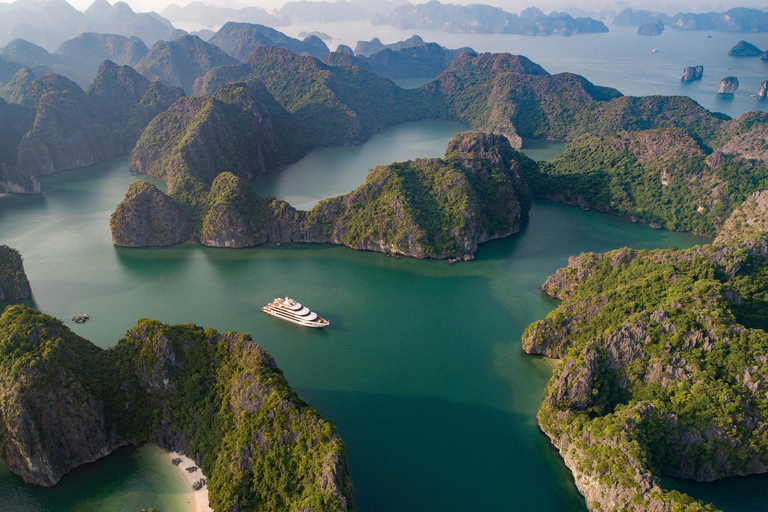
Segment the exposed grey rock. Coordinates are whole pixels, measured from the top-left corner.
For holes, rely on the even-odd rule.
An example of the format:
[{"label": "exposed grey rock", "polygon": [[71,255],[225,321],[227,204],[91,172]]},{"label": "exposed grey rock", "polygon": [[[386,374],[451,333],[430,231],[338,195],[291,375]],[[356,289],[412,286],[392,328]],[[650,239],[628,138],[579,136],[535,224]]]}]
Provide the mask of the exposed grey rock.
[{"label": "exposed grey rock", "polygon": [[701,80],[703,75],[703,66],[699,65],[694,67],[692,66],[686,67],[684,71],[682,76],[681,81],[688,81]]},{"label": "exposed grey rock", "polygon": [[768,97],[768,80],[762,82],[757,97],[763,99],[767,97]]},{"label": "exposed grey rock", "polygon": [[730,76],[724,78],[721,82],[718,90],[718,94],[734,94],[738,90],[739,86],[739,82],[737,77]]}]

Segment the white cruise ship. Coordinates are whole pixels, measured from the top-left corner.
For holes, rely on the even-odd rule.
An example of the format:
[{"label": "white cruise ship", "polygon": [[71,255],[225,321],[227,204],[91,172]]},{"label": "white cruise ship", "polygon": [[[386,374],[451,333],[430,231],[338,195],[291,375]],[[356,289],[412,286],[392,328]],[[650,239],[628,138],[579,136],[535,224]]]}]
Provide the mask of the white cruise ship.
[{"label": "white cruise ship", "polygon": [[306,307],[292,299],[287,298],[278,298],[260,310],[268,314],[295,324],[308,327],[321,328],[330,325],[328,321],[320,317]]}]

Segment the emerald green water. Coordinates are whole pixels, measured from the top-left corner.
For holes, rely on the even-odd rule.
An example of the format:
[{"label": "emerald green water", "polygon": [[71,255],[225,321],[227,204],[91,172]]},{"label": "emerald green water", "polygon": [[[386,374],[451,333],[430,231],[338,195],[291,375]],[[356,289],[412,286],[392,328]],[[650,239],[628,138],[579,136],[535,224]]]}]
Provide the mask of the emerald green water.
[{"label": "emerald green water", "polygon": [[[561,459],[537,427],[535,415],[553,363],[523,354],[519,338],[526,325],[546,315],[556,304],[537,289],[549,274],[566,264],[569,256],[584,251],[603,251],[627,245],[638,248],[687,247],[707,240],[689,235],[659,231],[615,217],[544,202],[535,202],[528,225],[516,236],[482,245],[475,261],[450,265],[444,262],[394,258],[327,245],[283,245],[240,250],[210,249],[189,243],[163,249],[121,249],[111,245],[108,218],[132,179],[124,158],[83,170],[66,172],[44,179],[42,196],[0,196],[0,242],[21,250],[34,293],[34,304],[45,313],[68,319],[72,313],[88,312],[92,319],[86,324],[67,323],[76,332],[103,347],[110,347],[141,317],[248,332],[270,352],[300,395],[337,425],[346,443],[357,508],[362,511],[489,510],[583,511],[586,507]],[[71,474],[52,490],[27,485],[7,471],[0,472],[0,501],[2,510],[135,512],[140,507],[154,506],[164,512],[183,510],[186,505],[170,466],[156,468],[150,453],[126,450]],[[307,203],[360,185],[369,166],[409,157],[441,155],[450,137],[464,127],[435,123],[416,123],[393,128],[360,147],[314,153],[315,164],[282,172],[297,179],[281,182],[278,175],[255,186],[277,186],[281,197],[303,197]],[[327,330],[305,330],[260,313],[258,308],[276,296],[292,295],[331,321]],[[540,145],[530,150],[542,158],[559,147]],[[350,154],[369,153],[364,167]],[[309,193],[300,186],[315,183]]]}]

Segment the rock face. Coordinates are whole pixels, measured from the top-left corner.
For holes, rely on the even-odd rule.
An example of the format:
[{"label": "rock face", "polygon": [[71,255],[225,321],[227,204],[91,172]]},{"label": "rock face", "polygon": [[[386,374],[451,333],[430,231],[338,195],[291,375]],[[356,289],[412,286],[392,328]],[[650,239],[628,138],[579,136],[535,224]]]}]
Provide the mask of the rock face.
[{"label": "rock face", "polygon": [[185,213],[177,204],[151,184],[140,181],[134,181],[130,186],[125,198],[114,211],[110,220],[110,225],[113,235],[113,243],[120,246],[129,247],[155,247],[171,245],[185,241],[191,237],[190,224]]},{"label": "rock face", "polygon": [[725,77],[721,82],[718,90],[718,94],[734,94],[738,90],[739,84],[738,77]]},{"label": "rock face", "polygon": [[660,35],[664,30],[664,23],[658,20],[653,22],[645,23],[639,26],[637,33],[641,35]]},{"label": "rock face", "polygon": [[31,298],[31,289],[25,272],[23,266],[21,255],[14,249],[2,245],[0,248],[0,301],[15,301]]},{"label": "rock face", "polygon": [[39,179],[35,176],[26,172],[22,171],[17,168],[8,166],[0,162],[0,193],[27,194],[39,194],[41,190]]},{"label": "rock face", "polygon": [[761,99],[765,99],[768,95],[768,81],[761,82],[761,86],[757,96]]},{"label": "rock face", "polygon": [[[663,489],[659,477],[664,475],[704,481],[768,471],[768,450],[758,443],[768,425],[763,408],[768,402],[765,390],[768,341],[761,291],[768,283],[768,192],[755,193],[729,220],[714,245],[682,250],[637,251],[625,248],[605,254],[588,253],[570,259],[568,266],[549,278],[541,289],[564,302],[545,319],[530,326],[523,335],[523,347],[527,352],[563,359],[549,383],[538,416],[540,426],[560,452],[590,510],[664,511],[676,509],[713,510],[682,494]],[[714,402],[737,403],[738,414],[712,406]]]},{"label": "rock face", "polygon": [[[436,77],[441,73],[460,55],[466,52],[474,52],[468,47],[452,50],[441,46],[435,43],[426,43],[418,36],[414,36],[408,40],[384,46],[375,37],[371,42],[359,41],[357,47],[364,53],[355,56],[354,63],[377,74],[390,78],[423,78]],[[378,50],[370,54],[370,49],[380,47]],[[374,43],[378,41],[378,46]]]},{"label": "rock face", "polygon": [[717,245],[725,245],[749,237],[757,237],[764,236],[768,231],[768,191],[760,191],[752,194],[738,209],[733,211],[723,226],[714,242]]},{"label": "rock face", "polygon": [[686,67],[684,71],[682,76],[681,81],[690,81],[701,80],[703,76],[703,66],[699,65],[694,67],[692,66]]},{"label": "rock face", "polygon": [[747,57],[760,56],[763,52],[762,50],[744,40],[740,40],[728,53],[728,55],[742,57]]},{"label": "rock face", "polygon": [[[473,133],[456,136],[449,145],[444,159],[419,160],[377,167],[370,172],[364,185],[346,195],[324,200],[309,212],[298,211],[283,201],[259,198],[247,184],[233,174],[223,172],[215,178],[209,191],[193,180],[183,180],[171,193],[176,200],[199,212],[193,230],[201,244],[218,247],[247,247],[269,242],[324,243],[342,244],[353,248],[425,258],[472,258],[479,243],[517,233],[525,220],[530,206],[530,193],[524,179],[536,164],[513,150],[504,136]],[[145,224],[158,225],[157,221],[138,216],[130,218],[116,211],[112,219],[125,218],[127,222],[112,222],[113,238],[118,245],[141,246],[149,236],[145,234]],[[159,215],[159,211],[147,211],[147,215]],[[134,202],[127,197],[123,205]]]},{"label": "rock face", "polygon": [[[60,323],[24,307],[9,307],[0,319],[0,429],[3,433],[3,461],[11,471],[21,476],[26,482],[46,486],[54,485],[69,470],[107,455],[118,445],[106,426],[100,387],[94,372],[96,356],[100,349],[72,333]],[[36,365],[17,364],[25,356]]]},{"label": "rock face", "polygon": [[350,481],[343,444],[334,427],[295,395],[271,357],[247,335],[234,332],[223,334],[193,326],[169,326],[153,320],[141,320],[114,348],[105,351],[71,332],[58,320],[23,306],[10,306],[0,318],[0,422],[3,462],[28,482],[47,486],[55,484],[68,470],[106,455],[121,445],[149,441],[192,457],[208,477],[209,501],[214,510],[242,510],[242,503],[258,503],[263,510],[301,510],[304,503],[314,503],[313,509],[331,512],[353,512]]}]

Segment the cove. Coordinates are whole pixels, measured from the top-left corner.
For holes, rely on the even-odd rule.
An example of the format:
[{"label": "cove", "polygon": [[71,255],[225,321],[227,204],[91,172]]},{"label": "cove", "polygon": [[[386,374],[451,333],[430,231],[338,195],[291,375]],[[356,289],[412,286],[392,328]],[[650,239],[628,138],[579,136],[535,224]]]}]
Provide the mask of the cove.
[{"label": "cove", "polygon": [[[587,509],[556,451],[539,431],[535,417],[553,362],[523,354],[519,337],[527,325],[549,313],[557,304],[537,289],[548,275],[567,263],[568,257],[583,251],[604,251],[627,245],[637,248],[688,247],[709,240],[689,235],[655,230],[620,218],[541,201],[535,202],[528,225],[517,235],[482,245],[475,261],[450,265],[442,261],[400,259],[328,245],[267,246],[241,250],[212,249],[189,243],[162,249],[123,249],[112,246],[108,218],[132,180],[125,158],[81,170],[62,173],[43,179],[43,195],[0,197],[0,242],[21,250],[34,293],[34,305],[44,312],[67,320],[72,313],[88,312],[92,320],[85,324],[66,323],[76,332],[104,348],[111,346],[142,316],[172,323],[192,323],[225,331],[246,331],[272,355],[298,394],[337,425],[347,447],[356,505],[360,511],[396,511],[508,509],[561,512]],[[115,498],[143,488],[140,506],[182,511],[185,504],[174,499],[177,488],[139,466],[136,480],[128,475],[136,450],[125,450],[95,464],[94,474],[87,466],[68,476],[53,490],[29,486],[6,471],[0,472],[0,504],[13,503],[14,511],[107,510],[111,512],[136,512],[136,502]],[[288,182],[269,176],[280,195],[316,200],[339,188],[359,186],[369,166],[419,156],[441,156],[451,135],[466,128],[437,122],[394,127],[359,147],[323,151],[322,163],[282,173],[295,173]],[[321,331],[301,329],[260,313],[259,308],[277,296],[293,296],[331,321],[331,328]],[[340,179],[334,177],[351,153],[372,151],[378,139],[391,152],[363,167],[353,163]],[[309,179],[317,179],[310,195],[301,188]]]}]

